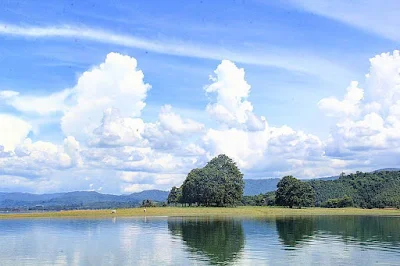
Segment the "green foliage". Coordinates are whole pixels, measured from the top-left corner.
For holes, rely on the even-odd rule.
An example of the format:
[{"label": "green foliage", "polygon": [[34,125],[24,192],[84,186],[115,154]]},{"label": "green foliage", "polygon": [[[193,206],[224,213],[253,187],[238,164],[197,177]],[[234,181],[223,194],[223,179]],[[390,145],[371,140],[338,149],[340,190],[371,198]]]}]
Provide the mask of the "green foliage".
[{"label": "green foliage", "polygon": [[182,202],[190,205],[195,204],[206,206],[234,206],[241,202],[244,186],[243,175],[237,167],[234,161],[225,155],[219,155],[213,159],[203,168],[191,170],[188,175],[182,186]]},{"label": "green foliage", "polygon": [[278,184],[276,193],[275,197],[276,204],[282,206],[288,206],[291,208],[294,206],[298,206],[299,208],[309,206],[313,206],[315,198],[315,193],[313,189],[309,183],[303,182],[297,179],[292,176],[284,176]]},{"label": "green foliage", "polygon": [[332,208],[337,208],[352,207],[354,204],[352,198],[346,195],[342,198],[336,199],[330,199],[325,202],[321,204],[321,207]]},{"label": "green foliage", "polygon": [[329,204],[335,204],[334,199],[340,199],[346,196],[351,198],[355,206],[365,208],[400,207],[400,171],[379,171],[377,172],[367,173],[357,172],[353,174],[346,175],[342,174],[339,179],[330,181],[313,180],[309,182],[316,192],[316,198],[315,202],[316,206],[325,206],[328,202],[330,200]]},{"label": "green foliage", "polygon": [[247,206],[274,206],[275,204],[275,191],[271,191],[273,192],[268,192],[264,194],[262,194],[251,196],[244,196],[242,200],[242,205]]},{"label": "green foliage", "polygon": [[156,207],[156,204],[151,200],[150,200],[146,199],[148,200],[143,200],[142,203],[141,207]]},{"label": "green foliage", "polygon": [[182,201],[182,189],[174,186],[171,190],[168,196],[167,201],[168,204],[172,204],[176,205],[177,203],[181,203]]}]

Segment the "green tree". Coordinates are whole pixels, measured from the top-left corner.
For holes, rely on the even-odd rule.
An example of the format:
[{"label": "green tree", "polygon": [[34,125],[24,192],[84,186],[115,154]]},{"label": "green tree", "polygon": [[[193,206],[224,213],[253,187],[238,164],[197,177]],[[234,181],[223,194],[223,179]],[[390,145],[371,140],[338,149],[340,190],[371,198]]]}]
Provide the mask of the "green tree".
[{"label": "green tree", "polygon": [[154,207],[155,205],[153,201],[148,199],[144,200],[143,199],[141,207]]},{"label": "green tree", "polygon": [[168,204],[174,204],[181,203],[182,197],[182,192],[181,188],[173,186],[168,196],[167,200]]},{"label": "green tree", "polygon": [[292,176],[284,176],[277,185],[277,189],[275,197],[276,204],[282,206],[288,206],[291,208],[294,206],[298,206],[299,208],[309,206],[313,206],[315,199],[315,193],[312,187],[307,183],[301,181],[297,179]]},{"label": "green tree", "polygon": [[199,188],[201,185],[200,175],[201,173],[201,169],[194,169],[189,172],[189,173],[182,186],[182,202],[186,204],[192,205],[194,203],[198,202],[199,196]]},{"label": "green tree", "polygon": [[205,167],[191,170],[188,175],[182,186],[182,202],[187,203],[190,205],[195,204],[206,206],[234,206],[241,202],[244,188],[243,175],[238,168],[233,160],[225,155],[219,155],[211,160]]}]

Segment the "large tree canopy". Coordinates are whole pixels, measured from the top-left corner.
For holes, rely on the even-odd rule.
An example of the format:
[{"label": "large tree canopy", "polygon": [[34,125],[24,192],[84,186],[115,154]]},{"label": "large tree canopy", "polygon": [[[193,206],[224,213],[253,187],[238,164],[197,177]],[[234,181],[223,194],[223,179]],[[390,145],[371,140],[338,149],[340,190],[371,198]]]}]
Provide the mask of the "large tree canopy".
[{"label": "large tree canopy", "polygon": [[297,179],[292,176],[284,176],[280,181],[277,186],[276,197],[276,204],[282,206],[289,206],[291,209],[294,205],[300,207],[313,206],[314,205],[315,197],[315,193],[313,189],[309,183],[303,182]]},{"label": "large tree canopy", "polygon": [[242,199],[244,184],[243,179],[243,175],[237,167],[235,162],[227,156],[222,154],[212,159],[205,167],[191,170],[188,175],[182,186],[182,203],[205,205],[203,206],[233,206],[239,203]]}]

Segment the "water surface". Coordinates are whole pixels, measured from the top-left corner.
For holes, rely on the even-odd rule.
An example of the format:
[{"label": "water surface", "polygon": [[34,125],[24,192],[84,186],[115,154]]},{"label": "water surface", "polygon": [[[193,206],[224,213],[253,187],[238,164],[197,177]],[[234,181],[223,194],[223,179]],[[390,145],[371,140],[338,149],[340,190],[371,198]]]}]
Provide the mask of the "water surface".
[{"label": "water surface", "polygon": [[95,219],[38,219],[0,220],[0,265],[7,265],[322,265],[400,265],[400,217],[320,216],[318,217],[297,217],[273,219],[205,218],[177,218],[155,217]]}]

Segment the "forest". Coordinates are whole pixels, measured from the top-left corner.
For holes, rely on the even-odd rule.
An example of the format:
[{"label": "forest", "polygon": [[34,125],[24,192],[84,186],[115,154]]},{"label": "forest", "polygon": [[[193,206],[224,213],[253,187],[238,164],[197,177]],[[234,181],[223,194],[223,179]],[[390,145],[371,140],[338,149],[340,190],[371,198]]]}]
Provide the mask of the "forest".
[{"label": "forest", "polygon": [[[389,207],[400,208],[400,171],[377,171],[369,173],[359,172],[347,175],[342,173],[338,179],[332,180],[315,179],[308,181],[304,180],[299,182],[310,184],[314,192],[314,206],[332,208],[351,207],[351,206],[363,208],[382,208]],[[276,199],[276,191],[274,191],[254,196],[244,196],[242,200],[242,205],[257,206],[267,205],[270,206],[278,205]]]},{"label": "forest", "polygon": [[400,171],[378,171],[369,173],[359,172],[347,175],[341,174],[339,178],[335,180],[327,181],[314,180],[310,181],[310,184],[313,188],[315,192],[315,206],[326,206],[333,199],[339,200],[347,198],[348,201],[352,201],[353,206],[364,208],[369,208],[400,207]]},{"label": "forest", "polygon": [[240,205],[249,206],[287,206],[291,208],[296,207],[300,208],[313,206],[331,208],[355,207],[366,208],[380,208],[391,207],[400,208],[400,171],[383,170],[366,173],[358,171],[347,175],[343,173],[337,179],[331,180],[322,179],[300,180],[292,176],[285,176],[278,182],[276,191],[267,191],[258,195],[250,196],[243,196],[244,184],[243,175],[232,159],[222,153],[210,161],[202,168],[197,168],[190,171],[181,187],[173,187],[168,196],[168,204],[173,205],[179,204],[193,206],[236,206]]}]

